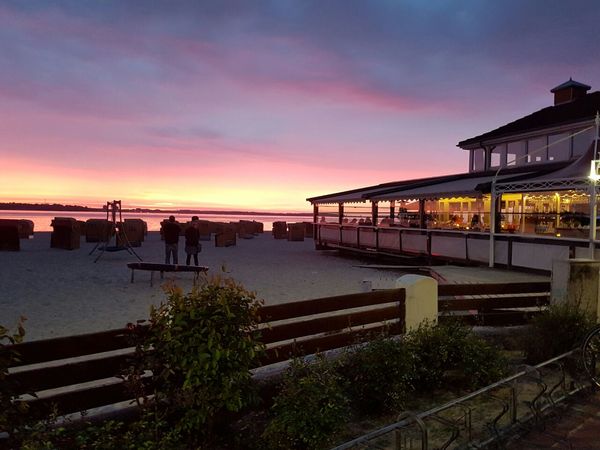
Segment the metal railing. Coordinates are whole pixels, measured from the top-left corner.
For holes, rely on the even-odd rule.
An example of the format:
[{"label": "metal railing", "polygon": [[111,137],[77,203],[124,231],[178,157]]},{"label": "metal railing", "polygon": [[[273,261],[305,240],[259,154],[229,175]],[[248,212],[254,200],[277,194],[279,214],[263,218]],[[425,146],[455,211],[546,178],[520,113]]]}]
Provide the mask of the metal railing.
[{"label": "metal railing", "polygon": [[421,450],[458,448],[473,449],[485,448],[493,443],[501,443],[543,424],[548,417],[558,412],[557,405],[579,392],[589,387],[590,383],[581,366],[581,349],[576,349],[534,366],[524,366],[518,373],[464,396],[424,412],[403,412],[396,422],[336,447],[332,450],[359,449]]}]

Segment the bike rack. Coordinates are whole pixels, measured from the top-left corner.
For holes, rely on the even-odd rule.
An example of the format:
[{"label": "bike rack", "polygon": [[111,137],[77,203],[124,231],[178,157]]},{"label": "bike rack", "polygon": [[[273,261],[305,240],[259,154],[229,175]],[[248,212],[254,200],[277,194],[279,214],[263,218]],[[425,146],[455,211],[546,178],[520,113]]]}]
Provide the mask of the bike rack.
[{"label": "bike rack", "polygon": [[[396,422],[338,446],[332,450],[392,448],[396,450],[410,450],[446,449],[453,443],[459,448],[469,449],[484,448],[494,443],[500,443],[531,429],[536,426],[544,430],[544,424],[550,414],[554,413],[559,405],[578,393],[591,386],[590,380],[578,373],[568,373],[565,362],[571,359],[576,360],[581,358],[581,349],[576,349],[558,356],[535,366],[527,366],[513,375],[467,395],[421,413],[405,412],[399,415]],[[482,436],[476,437],[473,413],[478,407],[472,405],[473,401],[490,399],[498,408],[498,413],[488,420],[479,424]],[[434,442],[428,424],[431,420],[442,425],[447,431],[447,437]],[[406,440],[406,434],[413,425],[418,426],[420,441],[414,446]],[[439,415],[454,408],[459,409],[464,413],[454,420]],[[383,447],[374,441],[386,438],[394,445]],[[525,399],[523,392],[519,392],[519,384],[526,387],[531,400]],[[561,437],[543,432],[558,442],[562,442]],[[504,416],[508,418],[508,424],[504,426],[499,425]],[[507,389],[509,394],[504,397],[496,392]],[[520,402],[528,407],[519,409]],[[488,403],[484,408],[491,408]]]}]

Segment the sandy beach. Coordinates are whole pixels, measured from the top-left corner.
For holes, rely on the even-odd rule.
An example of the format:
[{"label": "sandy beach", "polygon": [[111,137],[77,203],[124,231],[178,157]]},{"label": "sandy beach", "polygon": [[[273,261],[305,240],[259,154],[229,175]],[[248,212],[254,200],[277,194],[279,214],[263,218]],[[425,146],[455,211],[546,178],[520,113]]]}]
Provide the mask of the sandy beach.
[{"label": "sandy beach", "polygon": [[[32,340],[90,332],[122,327],[128,322],[148,318],[150,305],[158,305],[165,298],[158,273],[154,278],[154,286],[150,287],[150,272],[136,271],[134,284],[130,283],[130,271],[125,264],[135,262],[136,258],[124,251],[104,254],[98,262],[94,263],[97,253],[88,255],[95,245],[82,240],[80,249],[70,251],[50,248],[50,232],[36,233],[33,239],[21,240],[21,252],[0,252],[0,325],[13,327],[20,315],[26,316],[26,340]],[[274,239],[269,232],[248,240],[240,239],[234,247],[215,247],[214,241],[204,241],[199,264],[209,266],[209,274],[218,274],[224,267],[228,275],[254,292],[267,304],[272,304],[358,292],[363,289],[363,280],[371,280],[373,288],[390,288],[402,273],[398,270],[380,270],[356,266],[374,264],[372,260],[362,258],[341,256],[335,251],[316,251],[312,239],[297,243]],[[524,281],[542,278],[534,275],[496,270],[491,272],[485,268],[466,268],[451,266],[444,266],[435,269],[450,281]],[[164,245],[157,232],[150,232],[142,246],[135,250],[145,262],[164,262]],[[165,274],[164,281],[171,280],[186,291],[192,287],[193,273]],[[186,262],[182,241],[179,247],[179,263]]]}]

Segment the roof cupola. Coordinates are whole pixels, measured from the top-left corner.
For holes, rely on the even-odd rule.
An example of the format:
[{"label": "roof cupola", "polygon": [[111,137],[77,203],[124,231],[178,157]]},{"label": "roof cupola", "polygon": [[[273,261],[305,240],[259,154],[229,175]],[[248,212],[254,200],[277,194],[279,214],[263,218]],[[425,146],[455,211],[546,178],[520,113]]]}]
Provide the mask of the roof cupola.
[{"label": "roof cupola", "polygon": [[554,105],[557,105],[570,102],[578,98],[585,96],[587,91],[591,89],[591,86],[575,81],[570,78],[569,80],[557,86],[550,91],[554,94]]}]

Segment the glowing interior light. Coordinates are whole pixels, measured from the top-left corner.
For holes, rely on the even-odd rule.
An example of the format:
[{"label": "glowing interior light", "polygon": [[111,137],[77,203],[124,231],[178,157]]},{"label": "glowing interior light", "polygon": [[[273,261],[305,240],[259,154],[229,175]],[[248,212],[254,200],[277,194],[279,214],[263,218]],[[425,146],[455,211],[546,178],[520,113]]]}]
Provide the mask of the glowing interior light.
[{"label": "glowing interior light", "polygon": [[597,181],[600,179],[600,175],[598,173],[598,168],[600,161],[600,160],[592,160],[591,162],[590,173],[589,178],[593,181]]}]

